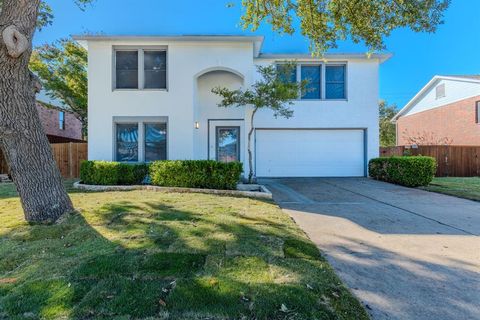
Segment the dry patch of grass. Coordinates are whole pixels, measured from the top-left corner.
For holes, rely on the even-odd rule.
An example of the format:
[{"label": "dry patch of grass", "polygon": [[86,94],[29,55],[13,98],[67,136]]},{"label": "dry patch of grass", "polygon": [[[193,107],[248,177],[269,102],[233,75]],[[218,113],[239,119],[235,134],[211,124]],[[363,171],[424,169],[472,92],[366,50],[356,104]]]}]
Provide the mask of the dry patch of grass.
[{"label": "dry patch of grass", "polygon": [[17,319],[55,319],[59,318],[98,319],[349,319],[368,319],[364,309],[339,280],[317,249],[291,219],[272,203],[250,199],[200,194],[168,194],[143,191],[95,193],[72,192],[71,197],[78,211],[56,225],[30,225],[24,222],[21,207],[12,185],[0,185],[0,318]]}]

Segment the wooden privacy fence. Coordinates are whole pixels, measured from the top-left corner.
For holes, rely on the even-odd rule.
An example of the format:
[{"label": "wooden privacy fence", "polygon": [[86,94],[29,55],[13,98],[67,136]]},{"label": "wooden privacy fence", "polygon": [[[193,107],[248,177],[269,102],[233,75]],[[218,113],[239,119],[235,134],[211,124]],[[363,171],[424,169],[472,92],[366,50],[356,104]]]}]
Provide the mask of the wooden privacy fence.
[{"label": "wooden privacy fence", "polygon": [[[63,177],[68,178],[78,178],[80,175],[80,165],[82,161],[88,159],[87,152],[87,143],[60,143],[58,144],[51,144],[53,154],[56,162]],[[5,160],[3,156],[0,151],[0,173],[4,174],[8,173],[8,167]]]},{"label": "wooden privacy fence", "polygon": [[480,176],[480,146],[419,146],[416,148],[396,147],[380,147],[380,156],[384,157],[393,156],[401,156],[406,154],[417,155],[430,156],[435,158],[437,162],[437,177],[445,177],[449,176],[454,177],[467,177]]}]

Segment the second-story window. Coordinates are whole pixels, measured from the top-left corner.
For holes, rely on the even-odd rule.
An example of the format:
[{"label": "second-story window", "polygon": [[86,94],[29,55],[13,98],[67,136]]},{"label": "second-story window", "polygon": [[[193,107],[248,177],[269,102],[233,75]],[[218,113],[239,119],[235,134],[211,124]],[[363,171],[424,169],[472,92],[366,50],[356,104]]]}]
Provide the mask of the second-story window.
[{"label": "second-story window", "polygon": [[302,100],[343,100],[347,99],[346,70],[347,65],[344,63],[339,63],[329,64],[304,62],[297,64],[295,68],[292,69],[291,73],[287,73],[284,64],[277,64],[277,71],[279,71],[283,82],[294,82],[307,81],[306,89],[299,98]]},{"label": "second-story window", "polygon": [[476,116],[476,123],[480,123],[480,101],[477,101],[476,104],[476,110],[475,108]]},{"label": "second-story window", "polygon": [[306,89],[304,93],[301,98],[304,99],[321,99],[321,65],[301,65],[301,79],[302,81],[306,80],[307,82]]},{"label": "second-story window", "polygon": [[166,89],[166,51],[144,51],[144,88],[153,89]]},{"label": "second-story window", "polygon": [[132,51],[116,51],[116,89],[139,89],[138,82],[138,51]]},{"label": "second-story window", "polygon": [[65,112],[63,111],[59,111],[59,129],[64,130],[65,128]]},{"label": "second-story window", "polygon": [[283,83],[293,83],[297,82],[297,71],[295,66],[291,68],[284,64],[277,64],[276,66],[278,74],[280,78]]},{"label": "second-story window", "polygon": [[346,99],[345,78],[345,65],[327,65],[325,72],[326,84],[325,91],[326,89],[325,98],[328,99]]},{"label": "second-story window", "polygon": [[115,51],[115,89],[167,89],[167,55],[166,50],[144,49],[119,49]]}]

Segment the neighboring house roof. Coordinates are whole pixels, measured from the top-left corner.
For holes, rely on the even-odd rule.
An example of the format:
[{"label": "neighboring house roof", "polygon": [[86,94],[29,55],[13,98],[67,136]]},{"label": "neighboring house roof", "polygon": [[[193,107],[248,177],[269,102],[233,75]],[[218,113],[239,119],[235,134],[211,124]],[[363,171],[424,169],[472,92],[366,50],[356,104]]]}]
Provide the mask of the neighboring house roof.
[{"label": "neighboring house roof", "polygon": [[[51,98],[47,93],[45,90],[41,90],[36,96],[37,101],[43,104],[50,106],[59,107],[57,108],[65,109],[65,105],[60,101],[57,99]],[[65,111],[69,112],[68,110]]]},{"label": "neighboring house roof", "polygon": [[446,75],[442,77],[454,78],[457,78],[472,79],[480,80],[480,75]]},{"label": "neighboring house roof", "polygon": [[261,52],[264,40],[264,36],[232,35],[87,35],[74,35],[72,38],[88,49],[88,41],[173,41],[226,42],[253,42],[254,46],[254,57],[261,59],[310,59],[314,60],[325,59],[364,59],[366,58],[379,59],[381,63],[389,59],[393,55],[389,53],[377,53],[373,54],[359,53],[329,53],[319,58],[313,57],[311,54],[299,53],[288,54],[284,53],[266,54]]},{"label": "neighboring house roof", "polygon": [[392,119],[391,121],[394,122],[404,115],[408,113],[423,96],[427,92],[440,80],[448,80],[455,81],[476,83],[480,84],[480,75],[436,75],[398,112]]}]

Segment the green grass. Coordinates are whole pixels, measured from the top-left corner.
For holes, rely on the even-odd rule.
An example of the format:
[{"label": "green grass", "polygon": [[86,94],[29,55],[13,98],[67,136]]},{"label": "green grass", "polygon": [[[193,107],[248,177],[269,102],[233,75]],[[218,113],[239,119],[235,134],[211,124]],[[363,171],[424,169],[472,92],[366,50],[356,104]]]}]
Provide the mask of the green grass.
[{"label": "green grass", "polygon": [[476,201],[480,201],[480,177],[467,177],[463,178],[451,177],[446,178],[435,178],[430,185],[423,188],[426,190],[464,198]]},{"label": "green grass", "polygon": [[71,182],[66,182],[77,211],[56,225],[30,225],[24,222],[20,204],[12,184],[0,184],[0,319],[270,319],[369,319],[364,309],[341,282],[317,249],[291,219],[273,203],[250,199],[200,194],[159,193],[146,191],[91,193],[70,190]]}]

